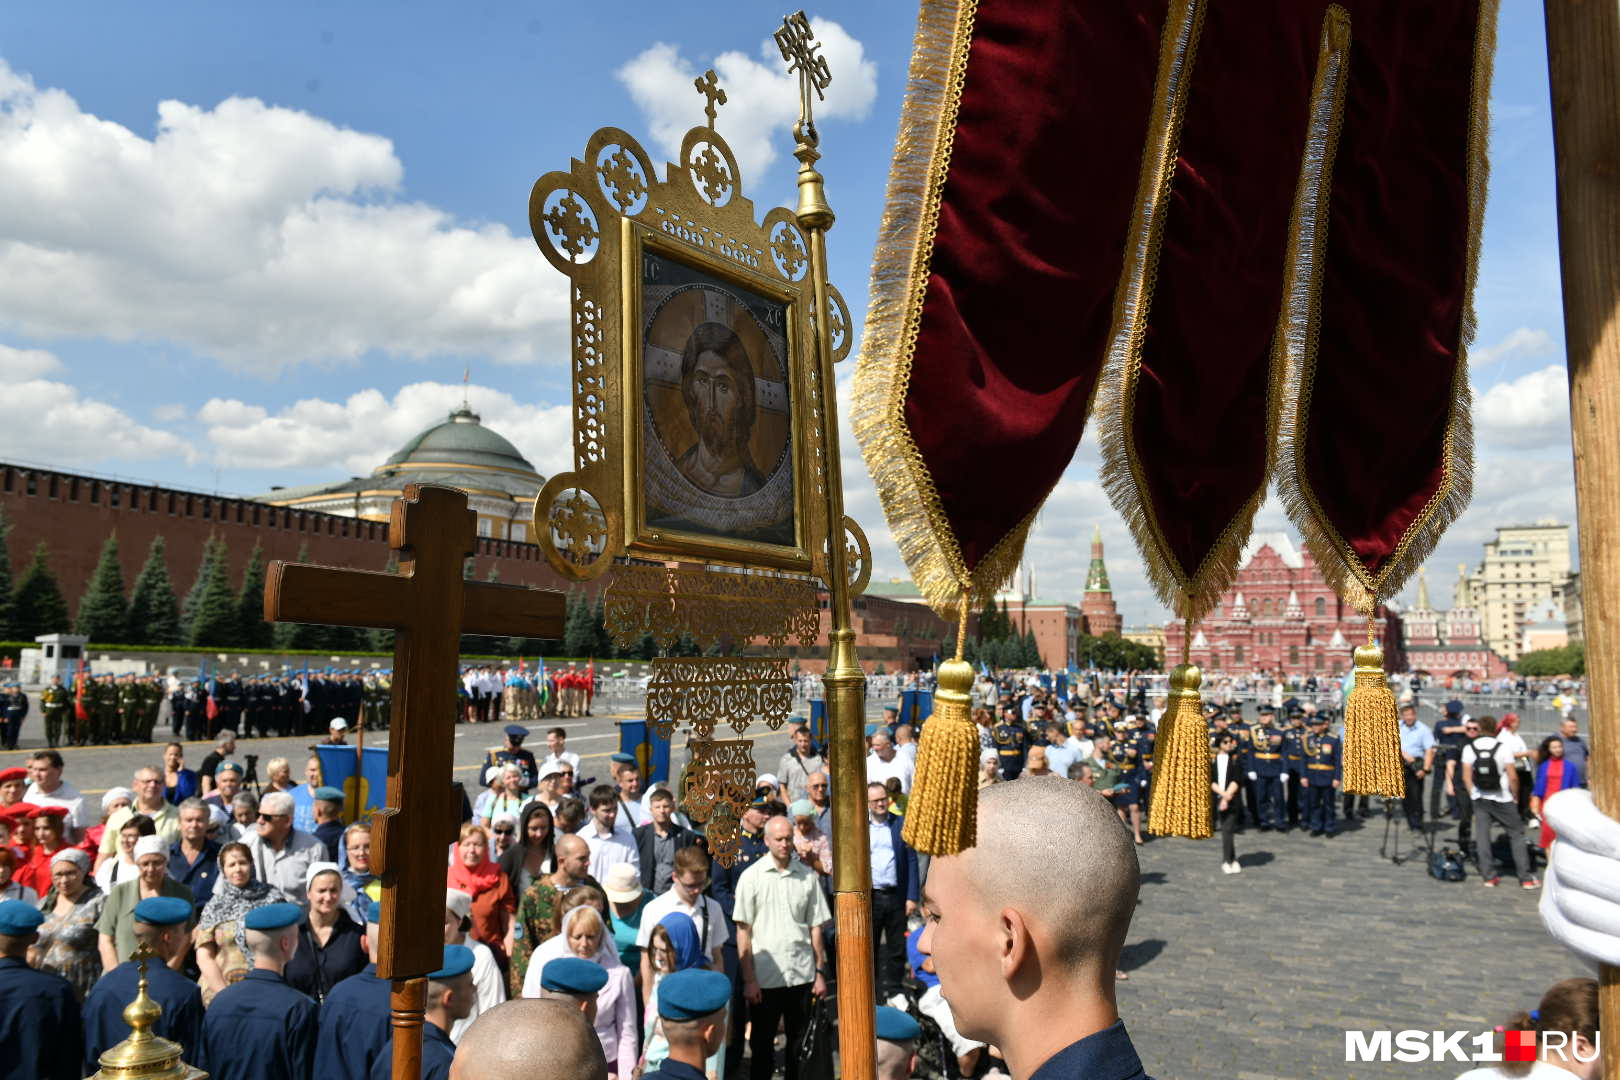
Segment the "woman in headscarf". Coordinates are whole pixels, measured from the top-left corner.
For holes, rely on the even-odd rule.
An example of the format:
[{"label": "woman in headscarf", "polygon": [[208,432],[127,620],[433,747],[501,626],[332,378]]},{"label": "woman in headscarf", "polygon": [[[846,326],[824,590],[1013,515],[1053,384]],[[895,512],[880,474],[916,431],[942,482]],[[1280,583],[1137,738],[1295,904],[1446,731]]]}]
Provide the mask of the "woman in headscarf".
[{"label": "woman in headscarf", "polygon": [[[644,1034],[645,1049],[641,1061],[644,1071],[658,1069],[668,1056],[669,1046],[660,1024],[656,1006],[656,988],[665,976],[675,971],[707,968],[710,959],[704,955],[700,936],[694,921],[684,912],[672,911],[665,915],[652,930],[648,948],[654,975],[651,986],[645,988],[646,1014]],[[717,1078],[725,1051],[723,1044],[706,1062],[708,1076]]]},{"label": "woman in headscarf", "polygon": [[635,986],[629,969],[620,961],[603,917],[594,903],[581,903],[564,914],[560,934],[542,945],[531,959],[523,997],[539,996],[540,971],[550,959],[571,956],[596,962],[606,970],[609,979],[598,993],[595,1029],[608,1064],[608,1074],[618,1080],[631,1080],[639,1055],[639,1033],[636,1026]]},{"label": "woman in headscarf", "polygon": [[92,857],[92,870],[99,869],[98,851],[109,820],[114,813],[133,804],[134,796],[132,789],[115,785],[104,793],[101,800],[101,817],[99,823],[86,829],[78,844],[83,849]]},{"label": "woman in headscarf", "polygon": [[38,940],[29,950],[29,964],[39,970],[52,972],[67,978],[80,1002],[103,972],[96,927],[108,897],[89,876],[90,858],[83,850],[70,847],[56,851],[51,862],[51,885],[39,906],[46,919],[38,929]]},{"label": "woman in headscarf", "polygon": [[490,947],[500,965],[505,969],[510,954],[512,917],[517,905],[512,887],[496,863],[489,858],[489,843],[485,829],[474,820],[462,825],[458,843],[447,872],[447,886],[472,896],[472,937]]},{"label": "woman in headscarf", "polygon": [[363,928],[366,922],[366,912],[370,901],[381,899],[381,886],[378,877],[371,870],[371,843],[372,829],[369,819],[356,822],[345,830],[340,848],[340,865],[345,886],[345,904],[350,917]]},{"label": "woman in headscarf", "polygon": [[211,897],[204,909],[193,936],[205,1008],[225,986],[241,980],[252,967],[251,955],[246,946],[243,920],[248,912],[258,907],[288,900],[279,888],[254,879],[252,854],[244,843],[232,843],[224,846],[219,853],[220,874]]},{"label": "woman in headscarf", "polygon": [[288,984],[320,1003],[337,982],[362,970],[369,963],[364,947],[364,924],[356,922],[343,907],[344,881],[336,863],[318,862],[310,865],[306,874],[307,913],[299,926],[299,947],[282,972]]},{"label": "woman in headscarf", "polygon": [[137,948],[135,932],[135,909],[142,900],[158,897],[179,897],[191,905],[193,897],[190,889],[168,875],[169,845],[156,835],[140,837],[133,851],[138,876],[114,886],[108,893],[108,899],[97,925],[103,970],[110,970],[131,957]]}]

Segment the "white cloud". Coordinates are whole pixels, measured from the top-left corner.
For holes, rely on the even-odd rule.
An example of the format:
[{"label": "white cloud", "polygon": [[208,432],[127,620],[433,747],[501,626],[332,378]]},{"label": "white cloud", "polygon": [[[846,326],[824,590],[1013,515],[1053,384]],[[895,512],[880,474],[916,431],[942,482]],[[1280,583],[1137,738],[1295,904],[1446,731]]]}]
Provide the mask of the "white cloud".
[{"label": "white cloud", "polygon": [[1473,410],[1476,443],[1482,455],[1492,450],[1568,447],[1570,438],[1570,423],[1567,372],[1563,365],[1551,365],[1508,381],[1500,382],[1481,392],[1477,388]]},{"label": "white cloud", "polygon": [[[340,401],[306,398],[275,412],[240,400],[212,398],[197,411],[216,464],[226,467],[281,470],[314,467],[357,476],[367,475],[414,436],[443,419],[460,402],[464,389],[460,384],[421,382],[404,386],[390,398],[377,389],[364,389]],[[485,425],[512,442],[544,476],[571,468],[571,407],[523,402],[500,390],[474,385],[465,388],[470,405]]]},{"label": "white cloud", "polygon": [[159,103],[156,135],[150,139],[87,113],[63,90],[44,89],[0,63],[0,323],[31,335],[174,341],[247,370],[266,374],[307,361],[353,360],[373,350],[409,357],[472,353],[520,363],[563,348],[567,287],[525,237],[515,237],[503,226],[462,224],[434,206],[397,201],[405,173],[389,139],[339,128],[311,114],[233,96],[210,110],[173,100]]},{"label": "white cloud", "polygon": [[1553,352],[1556,346],[1551,336],[1547,331],[1538,328],[1520,327],[1510,333],[1503,340],[1492,345],[1471,350],[1469,364],[1477,370],[1487,364],[1498,364],[1510,358],[1546,355]]},{"label": "white cloud", "polygon": [[113,405],[83,396],[75,386],[39,377],[61,370],[62,364],[51,352],[0,346],[0,379],[5,385],[6,424],[0,426],[0,455],[14,460],[39,461],[57,465],[81,465],[105,461],[144,460],[179,457],[191,462],[196,456],[192,448],[180,438],[168,432],[144,426]]},{"label": "white cloud", "polygon": [[173,422],[185,418],[187,411],[184,405],[177,403],[167,403],[152,408],[153,418],[161,422]]},{"label": "white cloud", "polygon": [[[622,66],[616,74],[645,115],[655,142],[670,160],[678,161],[681,142],[688,129],[704,123],[703,103],[692,83],[711,65],[729,99],[719,110],[715,127],[737,156],[746,191],[755,190],[765,168],[793,146],[791,131],[799,116],[798,75],[789,73],[774,40],[767,38],[759,48],[760,60],[734,49],[716,56],[710,65],[699,66],[683,56],[674,44],[656,43]],[[833,77],[824,100],[814,102],[816,119],[864,119],[877,95],[877,65],[866,57],[864,46],[835,22],[817,18],[810,22]]]}]

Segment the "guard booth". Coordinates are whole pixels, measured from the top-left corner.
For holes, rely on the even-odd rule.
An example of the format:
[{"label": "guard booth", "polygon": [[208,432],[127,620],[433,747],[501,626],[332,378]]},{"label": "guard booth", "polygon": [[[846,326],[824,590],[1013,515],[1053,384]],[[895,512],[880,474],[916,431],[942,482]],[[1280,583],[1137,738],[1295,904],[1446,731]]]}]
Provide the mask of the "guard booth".
[{"label": "guard booth", "polygon": [[48,634],[35,637],[40,648],[23,650],[20,659],[20,678],[27,685],[44,685],[54,675],[60,675],[65,682],[70,682],[85,653],[89,637],[67,634]]}]

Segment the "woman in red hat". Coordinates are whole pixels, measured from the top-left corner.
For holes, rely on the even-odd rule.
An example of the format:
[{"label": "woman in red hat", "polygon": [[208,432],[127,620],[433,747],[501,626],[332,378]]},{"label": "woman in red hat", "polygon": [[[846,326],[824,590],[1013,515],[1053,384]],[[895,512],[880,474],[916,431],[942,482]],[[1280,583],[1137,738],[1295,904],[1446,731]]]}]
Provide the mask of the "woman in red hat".
[{"label": "woman in red hat", "polygon": [[22,801],[28,784],[28,771],[21,767],[12,767],[0,770],[0,811]]},{"label": "woman in red hat", "polygon": [[45,895],[51,887],[51,860],[57,852],[68,846],[65,836],[69,808],[64,806],[42,806],[30,812],[29,819],[33,822],[34,844],[29,857],[16,871],[17,880],[34,889],[39,896]]}]

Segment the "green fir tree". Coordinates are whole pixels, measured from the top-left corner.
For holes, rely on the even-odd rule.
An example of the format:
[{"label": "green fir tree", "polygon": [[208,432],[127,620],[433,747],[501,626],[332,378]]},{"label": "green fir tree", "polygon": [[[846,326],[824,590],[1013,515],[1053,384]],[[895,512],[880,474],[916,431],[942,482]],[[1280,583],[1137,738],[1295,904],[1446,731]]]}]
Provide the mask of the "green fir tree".
[{"label": "green fir tree", "polygon": [[130,637],[133,642],[157,645],[181,645],[184,640],[177,597],[166,565],[166,546],[163,536],[157,536],[151,543],[146,561],[136,579],[130,604],[129,617]]},{"label": "green fir tree", "polygon": [[43,634],[68,632],[72,624],[68,609],[57,581],[49,568],[49,551],[45,541],[40,541],[34,551],[32,559],[17,582],[15,590],[8,597],[14,616],[12,631],[19,640],[30,641]]},{"label": "green fir tree", "polygon": [[189,643],[192,639],[192,630],[197,616],[198,606],[211,575],[213,564],[222,552],[223,546],[213,534],[204,543],[197,573],[193,583],[181,604],[181,620],[185,640]]},{"label": "green fir tree", "polygon": [[74,631],[96,643],[127,643],[129,639],[129,610],[119,558],[119,547],[115,531],[104,543],[99,560],[82,595]]},{"label": "green fir tree", "polygon": [[264,594],[266,574],[266,565],[262,543],[256,543],[244,571],[242,585],[237,597],[238,644],[250,648],[270,648],[273,642],[273,627],[264,618]]},{"label": "green fir tree", "polygon": [[584,658],[594,651],[596,640],[596,628],[594,618],[594,606],[583,590],[571,589],[568,595],[565,619],[563,649],[565,656]]},{"label": "green fir tree", "polygon": [[211,538],[208,546],[214,549],[211,555],[204,553],[203,564],[206,576],[193,591],[196,596],[187,641],[193,647],[227,647],[239,644],[240,626],[236,596],[230,586],[227,567],[228,557],[223,539]]}]

